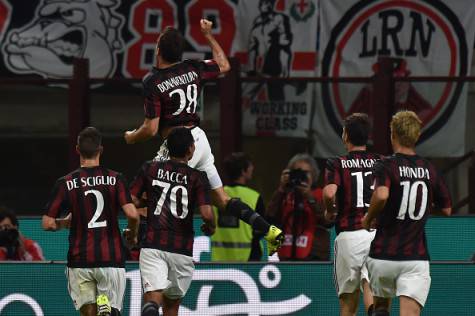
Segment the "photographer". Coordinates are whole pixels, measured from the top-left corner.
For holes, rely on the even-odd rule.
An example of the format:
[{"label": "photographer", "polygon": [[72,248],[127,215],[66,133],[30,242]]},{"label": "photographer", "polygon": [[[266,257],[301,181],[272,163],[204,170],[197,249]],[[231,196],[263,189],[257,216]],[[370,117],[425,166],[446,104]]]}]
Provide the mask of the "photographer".
[{"label": "photographer", "polygon": [[0,207],[0,261],[7,260],[30,261],[39,261],[44,260],[41,248],[35,241],[26,238],[18,231],[19,224],[16,215],[11,211],[3,207]]},{"label": "photographer", "polygon": [[283,229],[285,236],[285,241],[282,247],[278,252],[280,260],[298,261],[309,260],[329,260],[329,233],[324,226],[326,224],[321,207],[322,192],[321,188],[316,188],[316,182],[319,175],[319,171],[315,161],[310,155],[304,153],[296,155],[290,159],[286,169],[282,171],[279,187],[274,193],[268,206],[266,213],[267,216],[272,219],[273,223]]}]

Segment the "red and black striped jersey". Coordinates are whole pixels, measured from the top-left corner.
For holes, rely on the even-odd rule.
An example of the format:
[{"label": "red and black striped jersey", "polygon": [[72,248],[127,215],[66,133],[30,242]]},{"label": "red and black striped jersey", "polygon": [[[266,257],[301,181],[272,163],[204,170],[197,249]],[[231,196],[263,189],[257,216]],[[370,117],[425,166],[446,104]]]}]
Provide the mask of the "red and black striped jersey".
[{"label": "red and black striped jersey", "polygon": [[53,190],[51,198],[45,207],[45,215],[56,218],[69,212],[72,214],[69,238],[68,266],[80,268],[93,267],[124,267],[126,252],[122,240],[118,220],[119,211],[124,204],[132,203],[130,193],[125,180],[121,174],[103,167],[80,168],[57,180]]},{"label": "red and black striped jersey", "polygon": [[373,177],[372,170],[374,163],[383,157],[381,155],[362,151],[352,151],[346,155],[327,160],[325,174],[325,185],[330,184],[334,184],[338,186],[336,197],[336,201],[338,213],[335,224],[335,229],[337,234],[343,231],[352,231],[362,229],[362,220],[367,211],[372,192]]},{"label": "red and black striped jersey", "polygon": [[147,222],[146,237],[142,244],[142,248],[152,248],[185,255],[192,256],[194,236],[193,225],[193,211],[201,205],[210,205],[210,188],[206,173],[193,169],[186,164],[172,160],[162,162],[151,161],[144,164],[131,185],[131,194],[140,198],[145,191],[147,195]]},{"label": "red and black striped jersey", "polygon": [[376,164],[374,169],[375,187],[384,186],[389,187],[389,197],[383,209],[377,219],[377,232],[371,246],[370,254],[371,258],[390,260],[429,260],[425,231],[425,226],[427,219],[433,208],[451,208],[451,199],[444,181],[431,163],[416,155],[406,155],[397,153],[389,157],[385,158]]},{"label": "red and black striped jersey", "polygon": [[160,117],[160,126],[176,126],[191,123],[198,125],[200,120],[196,112],[197,107],[199,103],[200,92],[202,87],[202,80],[217,77],[220,73],[219,65],[213,60],[196,61],[192,60],[186,60],[164,69],[153,68],[143,79],[144,93],[144,105],[145,117],[151,119]]}]

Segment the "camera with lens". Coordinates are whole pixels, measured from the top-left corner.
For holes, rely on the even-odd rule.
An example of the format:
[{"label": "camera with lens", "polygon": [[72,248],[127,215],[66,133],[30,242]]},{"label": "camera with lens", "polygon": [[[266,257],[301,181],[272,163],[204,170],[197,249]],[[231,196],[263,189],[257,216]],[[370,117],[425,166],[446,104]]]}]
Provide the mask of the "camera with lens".
[{"label": "camera with lens", "polygon": [[291,187],[295,187],[304,184],[308,181],[308,178],[307,171],[301,170],[303,169],[297,168],[299,169],[291,169],[289,172],[289,186]]},{"label": "camera with lens", "polygon": [[19,232],[16,228],[11,228],[9,229],[0,230],[0,247],[5,247],[9,248],[18,246],[19,242]]}]

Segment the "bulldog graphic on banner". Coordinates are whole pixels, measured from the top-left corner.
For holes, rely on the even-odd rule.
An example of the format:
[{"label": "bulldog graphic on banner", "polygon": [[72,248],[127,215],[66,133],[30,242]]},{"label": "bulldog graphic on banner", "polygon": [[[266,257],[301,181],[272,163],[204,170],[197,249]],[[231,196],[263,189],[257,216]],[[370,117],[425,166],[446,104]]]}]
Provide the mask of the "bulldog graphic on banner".
[{"label": "bulldog graphic on banner", "polygon": [[10,71],[17,74],[35,73],[47,77],[66,78],[72,75],[72,62],[74,57],[90,59],[90,77],[110,77],[115,71],[117,62],[116,53],[124,46],[120,34],[124,20],[122,16],[114,11],[121,2],[117,0],[70,0],[59,1],[43,0],[39,4],[32,20],[21,28],[11,29],[3,41],[2,52],[5,64]]},{"label": "bulldog graphic on banner", "polygon": [[[320,40],[322,52],[320,75],[331,77],[373,76],[379,67],[377,61],[380,56],[391,57],[394,62],[395,94],[395,109],[410,109],[417,113],[423,122],[424,127],[417,149],[418,153],[425,156],[435,157],[461,156],[465,151],[465,114],[467,95],[467,85],[462,82],[419,82],[397,81],[398,78],[406,78],[412,76],[465,76],[469,74],[475,31],[475,23],[471,17],[475,14],[475,4],[468,0],[458,0],[443,2],[438,0],[390,1],[377,0],[349,1],[320,0],[322,13]],[[343,147],[340,140],[342,119],[353,112],[364,112],[372,115],[373,107],[378,106],[378,100],[374,100],[372,84],[340,83],[321,83],[319,92],[320,100],[317,107],[313,126],[316,132],[314,154],[322,158],[343,153]]]}]

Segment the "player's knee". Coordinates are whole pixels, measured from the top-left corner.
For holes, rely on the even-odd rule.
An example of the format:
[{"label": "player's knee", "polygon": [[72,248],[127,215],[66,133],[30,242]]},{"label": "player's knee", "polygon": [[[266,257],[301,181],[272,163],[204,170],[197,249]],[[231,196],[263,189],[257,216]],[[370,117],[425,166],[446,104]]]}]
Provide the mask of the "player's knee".
[{"label": "player's knee", "polygon": [[111,309],[111,316],[121,316],[121,314],[119,310],[113,307]]},{"label": "player's knee", "polygon": [[159,306],[157,303],[153,302],[149,302],[145,303],[142,309],[142,316],[154,316],[158,315],[159,310]]},{"label": "player's knee", "polygon": [[372,314],[370,315],[375,316],[390,316],[389,311],[385,310],[373,310]]}]

